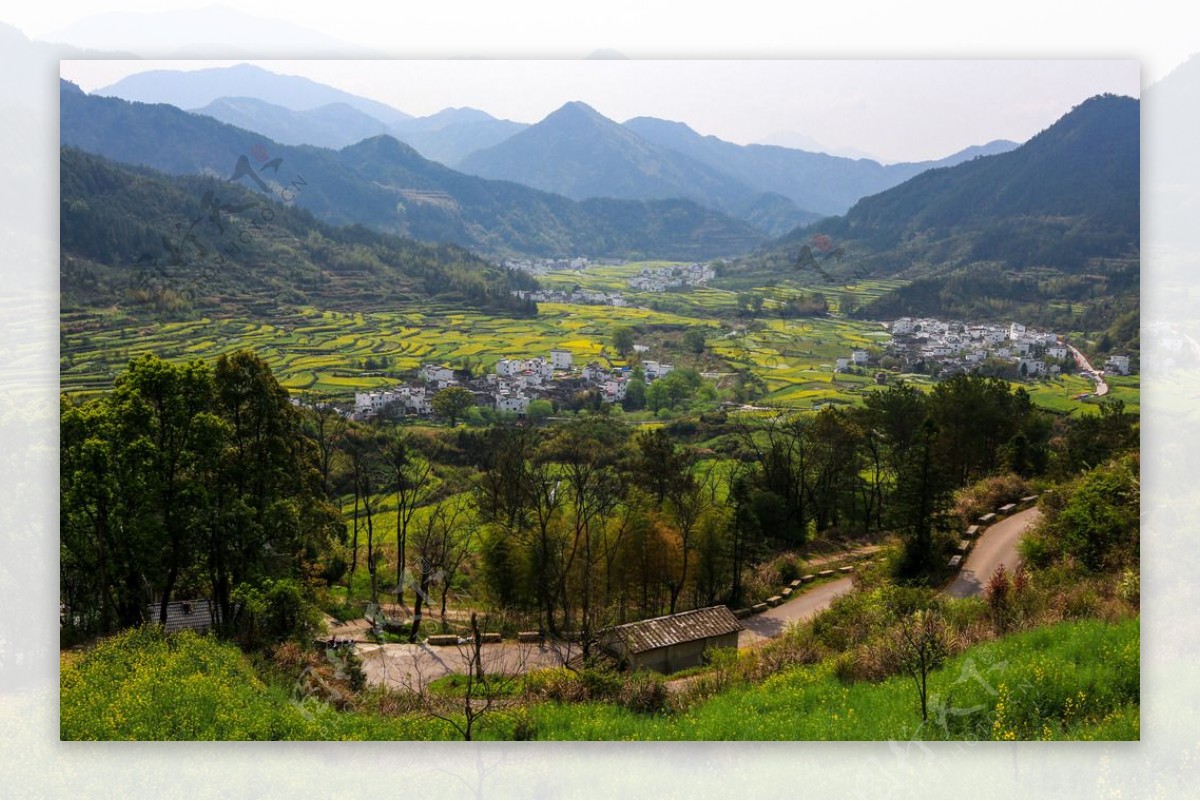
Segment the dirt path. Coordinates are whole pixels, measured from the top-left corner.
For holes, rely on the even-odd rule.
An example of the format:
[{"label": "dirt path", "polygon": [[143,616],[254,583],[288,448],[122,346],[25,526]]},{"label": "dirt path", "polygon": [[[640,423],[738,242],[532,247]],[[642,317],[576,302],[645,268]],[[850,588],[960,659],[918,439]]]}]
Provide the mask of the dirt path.
[{"label": "dirt path", "polygon": [[[389,644],[356,644],[356,651],[362,660],[364,673],[369,683],[396,689],[421,690],[429,683],[452,673],[466,673],[470,664],[470,649],[465,646],[441,646],[433,647],[423,644]],[[562,665],[567,657],[578,654],[578,645],[573,652],[555,644],[535,645],[506,642],[483,645],[481,659],[486,673],[516,674],[531,670]]]}]

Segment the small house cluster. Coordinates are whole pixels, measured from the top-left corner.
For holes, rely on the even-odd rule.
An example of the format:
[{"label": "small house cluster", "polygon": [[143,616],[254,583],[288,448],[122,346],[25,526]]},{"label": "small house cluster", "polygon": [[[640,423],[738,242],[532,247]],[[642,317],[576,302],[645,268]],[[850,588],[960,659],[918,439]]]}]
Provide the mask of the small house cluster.
[{"label": "small house cluster", "polygon": [[688,265],[657,268],[643,268],[638,275],[629,280],[630,288],[643,291],[662,292],[672,288],[688,286],[699,286],[715,278],[715,269],[705,264],[693,263]]},{"label": "small house cluster", "polygon": [[511,290],[511,294],[517,297],[540,303],[568,303],[582,305],[600,305],[618,307],[624,307],[628,305],[626,299],[618,292],[608,292],[593,290],[576,289],[572,291],[544,289],[535,291],[525,290]]},{"label": "small house cluster", "polygon": [[[631,372],[630,367],[614,368],[593,360],[579,369],[575,369],[572,351],[554,348],[547,357],[503,358],[496,362],[491,372],[480,378],[466,378],[446,365],[426,364],[419,369],[417,381],[390,389],[356,393],[353,417],[360,420],[383,414],[389,410],[415,416],[433,415],[432,397],[438,392],[452,386],[461,386],[474,394],[477,405],[492,407],[499,411],[524,414],[534,399],[567,401],[573,394],[587,390],[597,391],[603,401],[611,403],[624,401]],[[647,384],[673,371],[673,364],[651,360],[641,362]]]},{"label": "small house cluster", "polygon": [[1015,321],[1008,325],[947,322],[931,318],[904,318],[896,319],[890,326],[892,338],[886,349],[887,355],[899,359],[903,368],[928,371],[935,364],[943,375],[972,371],[988,359],[997,359],[1011,362],[1023,377],[1056,376],[1061,370],[1060,366],[1047,360],[1065,360],[1071,353],[1055,333],[1035,330]]},{"label": "small house cluster", "polygon": [[839,357],[836,359],[835,372],[844,372],[848,370],[850,366],[861,367],[865,366],[869,363],[870,355],[868,351],[862,350],[853,350],[849,357]]}]

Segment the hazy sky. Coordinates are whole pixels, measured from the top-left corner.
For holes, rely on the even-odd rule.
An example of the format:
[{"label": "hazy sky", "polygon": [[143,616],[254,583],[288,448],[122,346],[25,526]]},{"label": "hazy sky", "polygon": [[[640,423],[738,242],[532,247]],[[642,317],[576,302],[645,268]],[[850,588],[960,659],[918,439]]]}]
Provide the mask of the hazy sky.
[{"label": "hazy sky", "polygon": [[[746,145],[785,131],[803,134],[830,148],[856,148],[888,161],[935,159],[969,146],[1001,138],[1025,141],[1088,97],[1104,91],[1137,96],[1140,90],[1139,64],[1135,61],[1021,60],[998,61],[596,60],[473,60],[319,61],[253,61],[272,72],[299,75],[386,103],[419,117],[452,106],[472,106],[502,118],[534,123],[569,100],[582,100],[617,122],[641,115],[683,121],[699,132]],[[193,69],[239,62],[143,61],[62,62],[62,75],[91,92],[132,73],[153,69]]]},{"label": "hazy sky", "polygon": [[[278,64],[277,68],[378,99],[420,116],[451,106],[473,105],[497,116],[533,123],[567,100],[582,99],[614,119],[651,115],[685,121],[701,132],[744,144],[791,130],[833,149],[856,148],[890,161],[938,157],[994,138],[1026,139],[1090,95],[1103,91],[1137,95],[1141,86],[1160,79],[1200,48],[1200,31],[1188,23],[1164,24],[1163,14],[1140,13],[1125,0],[1015,0],[971,8],[957,0],[845,0],[839,3],[780,3],[775,0],[654,0],[457,0],[450,5],[411,0],[388,5],[355,0],[337,2],[246,0],[220,6],[198,0],[65,0],[7,5],[0,17],[37,39],[131,53],[142,58],[305,58],[318,48],[324,56],[464,60],[456,64],[409,63],[403,68],[340,62]],[[639,61],[634,65],[479,63],[473,59],[580,59],[597,51],[613,51]],[[790,66],[747,59],[1027,59],[975,63],[821,62]],[[115,63],[106,71],[71,76],[87,89],[119,79]],[[742,59],[734,65],[661,64],[640,59]]]}]

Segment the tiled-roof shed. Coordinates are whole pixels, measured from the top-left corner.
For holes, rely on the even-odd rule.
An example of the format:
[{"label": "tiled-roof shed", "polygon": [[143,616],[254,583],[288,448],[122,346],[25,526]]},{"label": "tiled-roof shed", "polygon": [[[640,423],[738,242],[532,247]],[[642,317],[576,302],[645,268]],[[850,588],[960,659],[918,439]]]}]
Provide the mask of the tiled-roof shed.
[{"label": "tiled-roof shed", "polygon": [[599,633],[599,640],[605,648],[634,668],[646,668],[668,673],[701,664],[705,652],[711,648],[737,647],[738,634],[744,628],[726,606],[715,606],[617,626]]},{"label": "tiled-roof shed", "polygon": [[[166,622],[164,626],[164,631],[169,633],[184,629],[188,629],[200,632],[205,632],[212,628],[214,619],[214,610],[209,600],[204,599],[198,600],[176,601],[168,603]],[[152,623],[157,624],[160,616],[160,607],[157,603],[147,607],[147,618]]]}]

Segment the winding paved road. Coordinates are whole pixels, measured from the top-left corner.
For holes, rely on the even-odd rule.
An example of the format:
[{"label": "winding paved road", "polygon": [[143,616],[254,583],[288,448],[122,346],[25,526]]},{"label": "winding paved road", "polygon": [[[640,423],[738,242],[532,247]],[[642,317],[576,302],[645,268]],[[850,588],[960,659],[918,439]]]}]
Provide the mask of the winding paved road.
[{"label": "winding paved road", "polygon": [[853,578],[848,576],[821,585],[796,596],[778,606],[743,620],[744,630],[739,634],[738,647],[751,646],[780,636],[790,626],[796,623],[808,620],[828,608],[835,598],[850,591],[853,585]]},{"label": "winding paved road", "polygon": [[1110,389],[1104,379],[1103,373],[1093,369],[1090,363],[1084,355],[1078,349],[1069,344],[1065,346],[1074,353],[1073,354],[1080,371],[1090,373],[1096,383],[1096,389],[1094,393],[1098,398],[1107,394]]},{"label": "winding paved road", "polygon": [[1019,563],[1017,544],[1021,534],[1042,516],[1040,511],[1035,507],[1017,513],[989,527],[983,535],[979,537],[956,578],[945,591],[950,597],[961,598],[981,595],[986,583],[1002,563],[1010,573],[1016,570]]},{"label": "winding paved road", "polygon": [[[1002,563],[1010,573],[1020,564],[1016,545],[1022,533],[1041,516],[1035,507],[1013,515],[991,526],[976,542],[958,575],[944,591],[952,597],[961,598],[981,595],[987,581]],[[781,635],[789,625],[808,620],[829,607],[834,599],[852,589],[853,581],[850,576],[820,586],[796,596],[779,606],[744,620],[745,629],[739,636],[739,647],[752,646]]]}]

